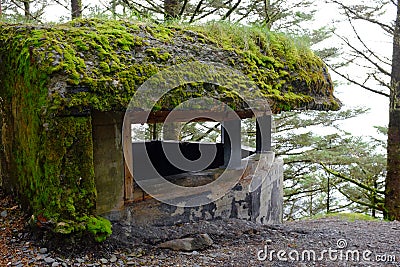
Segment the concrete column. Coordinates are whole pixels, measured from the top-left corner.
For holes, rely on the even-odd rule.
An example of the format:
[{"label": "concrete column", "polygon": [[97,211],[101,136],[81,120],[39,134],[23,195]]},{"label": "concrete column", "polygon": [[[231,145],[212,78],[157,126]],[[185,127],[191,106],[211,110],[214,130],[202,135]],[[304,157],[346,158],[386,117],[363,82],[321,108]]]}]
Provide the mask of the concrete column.
[{"label": "concrete column", "polygon": [[164,122],[163,125],[163,140],[174,140],[179,141],[180,139],[180,128],[181,122],[167,122],[169,123]]},{"label": "concrete column", "polygon": [[237,169],[241,167],[241,120],[232,120],[228,121],[223,121],[221,129],[221,139],[224,144],[224,167],[231,169]]},{"label": "concrete column", "polygon": [[265,115],[258,117],[256,120],[256,153],[260,153],[268,151],[272,151],[271,139],[272,139],[271,135],[272,129],[272,116],[270,115]]},{"label": "concrete column", "polygon": [[97,194],[97,214],[103,214],[117,210],[123,207],[125,194],[124,189],[124,174],[125,168],[123,151],[122,146],[122,132],[121,134],[124,112],[106,112],[92,111],[92,126],[94,166]]}]

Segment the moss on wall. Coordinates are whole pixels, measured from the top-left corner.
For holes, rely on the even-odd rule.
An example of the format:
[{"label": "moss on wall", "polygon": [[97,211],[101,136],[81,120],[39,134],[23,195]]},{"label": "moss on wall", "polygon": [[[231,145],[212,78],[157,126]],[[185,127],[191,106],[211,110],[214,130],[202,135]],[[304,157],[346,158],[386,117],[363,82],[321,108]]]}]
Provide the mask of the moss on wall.
[{"label": "moss on wall", "polygon": [[[1,48],[1,81],[0,97],[2,101],[2,118],[3,124],[2,139],[3,153],[5,160],[2,167],[6,168],[9,177],[2,177],[8,189],[16,192],[33,213],[36,224],[48,227],[60,233],[68,234],[73,232],[87,230],[92,233],[96,239],[101,240],[111,232],[111,225],[104,223],[103,219],[95,217],[96,190],[94,185],[93,152],[90,117],[59,117],[49,107],[50,101],[48,95],[48,74],[41,71],[31,61],[29,48],[25,49],[24,42],[16,43]],[[93,226],[98,221],[98,227],[93,231]]]},{"label": "moss on wall", "polygon": [[[141,22],[93,20],[76,20],[66,24],[46,26],[0,24],[0,92],[2,124],[2,158],[1,172],[8,187],[17,191],[31,209],[40,224],[50,225],[55,231],[66,234],[76,231],[89,230],[101,241],[110,233],[110,224],[100,218],[95,218],[96,190],[94,180],[92,130],[90,110],[108,111],[125,109],[137,88],[145,81],[160,70],[179,63],[198,60],[225,64],[240,70],[257,84],[265,97],[271,101],[274,112],[296,108],[338,109],[340,104],[333,94],[332,84],[324,63],[309,50],[286,36],[261,29],[220,23],[212,23],[200,26],[170,25],[156,25]],[[177,88],[156,106],[157,110],[169,110],[188,98],[204,95],[214,96],[225,101],[236,110],[244,107],[242,101],[236,94],[223,88],[196,83]]]}]

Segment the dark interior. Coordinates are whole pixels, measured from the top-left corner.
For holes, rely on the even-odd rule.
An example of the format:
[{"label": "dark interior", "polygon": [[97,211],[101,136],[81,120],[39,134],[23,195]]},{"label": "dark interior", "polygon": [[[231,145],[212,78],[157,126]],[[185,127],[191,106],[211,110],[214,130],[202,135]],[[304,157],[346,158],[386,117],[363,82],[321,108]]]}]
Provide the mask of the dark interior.
[{"label": "dark interior", "polygon": [[[145,142],[145,147],[146,151],[143,151],[144,147],[142,142],[133,142],[132,146],[133,152],[133,161],[134,165],[133,167],[135,179],[149,179],[155,173],[151,170],[156,170],[159,175],[164,176],[179,174],[186,172],[185,170],[181,170],[169,162],[164,152],[163,145],[163,141],[156,140],[158,141],[149,141]],[[208,166],[203,170],[219,168],[224,166],[224,143],[210,143],[188,142],[169,141],[166,143],[173,143],[171,142],[179,143],[179,149],[185,158],[193,161],[199,159],[200,155],[200,146],[216,146],[216,156],[209,166]],[[256,152],[243,149],[241,155],[243,159]],[[149,156],[150,162],[147,159]]]}]

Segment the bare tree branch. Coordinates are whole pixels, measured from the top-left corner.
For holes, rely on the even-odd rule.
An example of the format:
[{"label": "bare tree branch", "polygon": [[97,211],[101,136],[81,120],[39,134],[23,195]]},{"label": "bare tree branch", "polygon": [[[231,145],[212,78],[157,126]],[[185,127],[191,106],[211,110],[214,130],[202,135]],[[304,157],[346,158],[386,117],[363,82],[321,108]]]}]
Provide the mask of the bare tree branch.
[{"label": "bare tree branch", "polygon": [[366,86],[355,80],[350,78],[348,75],[345,75],[340,72],[334,68],[331,68],[331,70],[340,76],[348,81],[357,85],[364,89],[369,91],[386,97],[390,97],[390,94],[370,88],[371,87]]},{"label": "bare tree branch", "polygon": [[151,0],[145,0],[148,4],[152,6],[154,11],[158,13],[165,14],[164,8],[163,8],[160,6],[155,4],[155,1]]},{"label": "bare tree branch", "polygon": [[384,74],[388,76],[390,76],[390,72],[386,70],[382,67],[369,56],[371,55],[367,55],[365,52],[358,49],[347,39],[339,35],[335,34],[338,38],[339,38],[356,53],[356,56],[360,56],[369,62],[374,66],[378,69],[377,70]]},{"label": "bare tree branch", "polygon": [[[370,17],[363,16],[359,13],[355,11],[355,9],[348,6],[347,6],[339,1],[335,0],[330,1],[340,6],[343,10],[345,10],[350,14],[351,14],[353,18],[357,19],[364,20],[377,25],[381,27],[382,29],[391,34],[393,34],[394,30],[394,27],[390,25],[386,24],[383,23],[373,18],[372,16]],[[395,4],[396,6],[398,5],[396,4]]]},{"label": "bare tree branch", "polygon": [[198,21],[216,12],[217,11],[223,6],[227,5],[233,1],[231,0],[227,0],[229,1],[224,2],[222,6],[218,7],[215,8],[199,17],[194,20],[194,21]]},{"label": "bare tree branch", "polygon": [[22,6],[17,2],[13,0],[11,0],[12,3],[19,8],[24,11],[26,19],[31,19],[36,21],[40,23],[43,22],[40,19],[40,17],[42,14],[35,15],[28,11],[29,7],[29,5],[28,4],[28,8],[26,4],[29,2],[23,2],[24,4],[24,6]]},{"label": "bare tree branch", "polygon": [[322,188],[318,187],[320,188],[312,189],[308,190],[298,191],[284,195],[284,197],[290,198],[291,197],[302,194],[310,193],[314,193],[320,191],[322,191]]},{"label": "bare tree branch", "polygon": [[217,129],[220,125],[220,123],[217,123],[217,124],[213,126],[214,127],[208,129],[205,133],[200,136],[194,139],[196,140],[193,141],[198,142],[200,141],[212,132],[217,130]]},{"label": "bare tree branch", "polygon": [[227,13],[223,16],[221,20],[225,20],[237,9],[240,4],[242,0],[238,0],[238,1],[233,7],[229,9]]},{"label": "bare tree branch", "polygon": [[[368,52],[372,55],[378,60],[383,63],[391,67],[391,62],[385,61],[381,59],[378,55],[367,46],[359,34],[354,25],[348,16],[348,21],[351,26],[354,33],[359,41]],[[387,72],[384,74],[390,75],[389,72]]]},{"label": "bare tree branch", "polygon": [[179,17],[181,18],[183,14],[186,9],[187,5],[189,1],[190,0],[185,0],[183,4],[179,13]]},{"label": "bare tree branch", "polygon": [[351,196],[349,195],[339,188],[336,188],[339,192],[351,201],[352,201],[360,205],[365,206],[369,208],[378,210],[382,211],[384,210],[383,206],[383,202],[377,203],[382,205],[373,205],[369,203],[364,202],[360,200],[355,199]]},{"label": "bare tree branch", "polygon": [[192,23],[194,20],[196,15],[199,11],[201,7],[204,0],[200,0],[197,5],[196,8],[192,14],[191,18],[190,19],[189,23]]}]

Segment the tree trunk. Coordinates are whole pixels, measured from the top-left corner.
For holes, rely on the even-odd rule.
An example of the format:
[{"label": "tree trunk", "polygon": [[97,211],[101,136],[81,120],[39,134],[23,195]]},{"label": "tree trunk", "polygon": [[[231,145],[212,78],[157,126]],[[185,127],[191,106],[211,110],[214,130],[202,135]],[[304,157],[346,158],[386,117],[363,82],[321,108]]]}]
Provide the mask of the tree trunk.
[{"label": "tree trunk", "polygon": [[111,10],[113,19],[116,19],[116,14],[117,0],[112,0],[111,3]]},{"label": "tree trunk", "polygon": [[164,0],[164,9],[165,17],[164,15],[165,20],[178,18],[179,16],[179,0]]},{"label": "tree trunk", "polygon": [[25,0],[24,2],[23,0],[24,10],[24,15],[26,20],[30,20],[31,19],[30,12],[30,4],[29,0]]},{"label": "tree trunk", "polygon": [[389,121],[387,155],[388,159],[387,166],[386,189],[385,207],[386,206],[388,220],[400,220],[400,7],[397,1],[397,14],[394,34],[393,39],[393,54],[392,61],[391,84],[392,85],[390,98]]},{"label": "tree trunk", "polygon": [[71,0],[71,15],[72,19],[79,18],[83,17],[82,16],[82,1],[80,0]]}]

